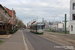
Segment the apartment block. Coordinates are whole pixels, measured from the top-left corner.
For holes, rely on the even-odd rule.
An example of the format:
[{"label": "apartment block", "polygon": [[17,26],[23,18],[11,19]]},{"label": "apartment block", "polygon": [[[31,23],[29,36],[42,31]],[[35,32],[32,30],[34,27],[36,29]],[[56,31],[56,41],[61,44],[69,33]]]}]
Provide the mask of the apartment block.
[{"label": "apartment block", "polygon": [[75,34],[75,0],[70,0],[70,34]]}]

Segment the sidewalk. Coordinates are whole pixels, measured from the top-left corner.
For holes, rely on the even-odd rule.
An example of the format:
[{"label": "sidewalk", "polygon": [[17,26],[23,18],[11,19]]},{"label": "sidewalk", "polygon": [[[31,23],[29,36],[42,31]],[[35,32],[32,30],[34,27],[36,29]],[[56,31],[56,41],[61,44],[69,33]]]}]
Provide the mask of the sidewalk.
[{"label": "sidewalk", "polygon": [[13,35],[11,34],[7,35],[0,35],[0,39],[2,39],[6,38],[6,39],[11,37]]},{"label": "sidewalk", "polygon": [[0,50],[25,50],[24,45],[22,34],[22,31],[20,30],[18,31],[13,35],[9,38],[9,40],[4,43],[0,45]]}]

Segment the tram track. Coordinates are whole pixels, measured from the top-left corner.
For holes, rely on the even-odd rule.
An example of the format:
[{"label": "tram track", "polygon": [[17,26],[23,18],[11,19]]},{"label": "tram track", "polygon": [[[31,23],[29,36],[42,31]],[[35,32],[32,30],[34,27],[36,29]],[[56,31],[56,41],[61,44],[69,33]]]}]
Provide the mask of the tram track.
[{"label": "tram track", "polygon": [[62,45],[70,45],[75,46],[75,40],[72,40],[68,38],[66,38],[62,36],[58,36],[50,34],[45,34],[45,32],[42,36],[38,35],[39,36],[46,39],[59,44]]}]

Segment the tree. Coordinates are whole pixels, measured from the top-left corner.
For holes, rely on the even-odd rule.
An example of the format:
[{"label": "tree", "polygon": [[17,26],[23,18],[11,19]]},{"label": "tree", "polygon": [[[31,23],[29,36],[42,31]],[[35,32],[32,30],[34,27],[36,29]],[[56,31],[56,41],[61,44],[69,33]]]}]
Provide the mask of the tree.
[{"label": "tree", "polygon": [[23,20],[21,20],[17,18],[16,17],[15,22],[19,28],[26,28],[26,25],[21,21]]}]

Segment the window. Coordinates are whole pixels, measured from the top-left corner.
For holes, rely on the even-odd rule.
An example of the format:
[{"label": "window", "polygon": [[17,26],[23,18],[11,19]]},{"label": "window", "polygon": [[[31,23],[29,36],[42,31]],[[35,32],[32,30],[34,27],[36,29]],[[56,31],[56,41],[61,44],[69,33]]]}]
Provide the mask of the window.
[{"label": "window", "polygon": [[71,31],[73,31],[73,25],[71,25]]},{"label": "window", "polygon": [[75,3],[73,3],[73,11],[75,8]]},{"label": "window", "polygon": [[0,24],[0,31],[2,29]]},{"label": "window", "polygon": [[75,20],[75,14],[73,14],[72,19],[73,20]]},{"label": "window", "polygon": [[5,30],[5,25],[3,25],[3,30]]},{"label": "window", "polygon": [[43,26],[42,25],[38,25],[37,27],[38,31],[39,29],[43,29]]}]

